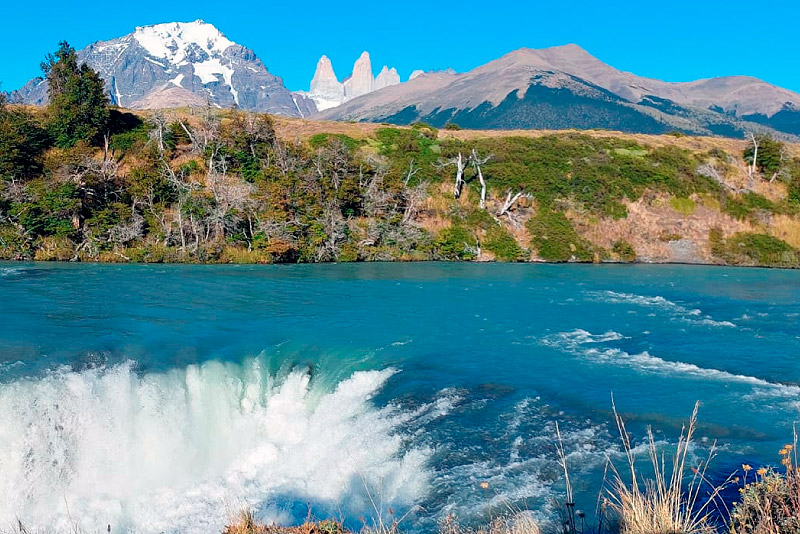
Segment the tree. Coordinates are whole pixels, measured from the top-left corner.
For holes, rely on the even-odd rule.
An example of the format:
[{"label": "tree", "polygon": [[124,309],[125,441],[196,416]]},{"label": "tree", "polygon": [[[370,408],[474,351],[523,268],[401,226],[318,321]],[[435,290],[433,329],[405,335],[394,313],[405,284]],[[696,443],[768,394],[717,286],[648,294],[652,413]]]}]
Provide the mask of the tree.
[{"label": "tree", "polygon": [[481,167],[481,166],[491,159],[492,156],[480,157],[474,147],[469,157],[469,162],[474,168],[479,180],[481,188],[480,199],[480,208],[485,210],[486,204],[486,199],[487,187]]},{"label": "tree", "polygon": [[789,159],[784,143],[769,136],[764,134],[759,135],[750,133],[750,142],[744,152],[744,157],[749,166],[748,173],[751,179],[755,176],[756,169],[764,176],[771,181],[786,173],[786,165]]},{"label": "tree", "polygon": [[0,180],[9,180],[19,178],[30,178],[36,175],[41,169],[41,154],[47,146],[48,142],[46,133],[31,114],[25,110],[6,107],[6,96],[0,92]]},{"label": "tree", "polygon": [[465,159],[460,151],[459,151],[456,157],[446,161],[440,161],[437,167],[440,169],[450,166],[456,166],[456,174],[453,195],[456,200],[460,198],[464,183],[465,183],[464,177],[464,172],[466,164]]},{"label": "tree", "polygon": [[66,42],[62,40],[58,51],[53,55],[49,54],[41,66],[48,83],[49,104],[48,109],[48,128],[57,146],[64,148],[73,146],[80,141],[98,144],[109,131],[109,100],[104,88],[104,82],[94,70],[84,63],[79,65],[76,51]]}]

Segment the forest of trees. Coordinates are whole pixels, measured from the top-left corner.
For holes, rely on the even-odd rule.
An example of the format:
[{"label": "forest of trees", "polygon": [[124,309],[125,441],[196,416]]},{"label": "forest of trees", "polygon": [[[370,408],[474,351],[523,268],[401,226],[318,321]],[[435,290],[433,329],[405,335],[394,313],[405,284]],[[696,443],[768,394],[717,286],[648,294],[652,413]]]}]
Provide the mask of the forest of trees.
[{"label": "forest of trees", "polygon": [[[637,252],[624,240],[603,249],[581,236],[565,213],[578,208],[589,217],[619,219],[627,216],[626,203],[653,191],[685,199],[698,194],[713,196],[727,216],[763,221],[764,213],[796,216],[800,202],[800,166],[777,140],[754,136],[747,152],[738,156],[754,179],[785,182],[789,196],[780,202],[769,201],[752,190],[735,190],[725,181],[733,160],[729,154],[698,154],[672,146],[645,147],[629,139],[565,133],[540,137],[493,137],[466,141],[439,136],[436,129],[420,123],[408,128],[379,127],[374,138],[358,139],[340,134],[320,134],[293,141],[278,138],[270,116],[215,108],[129,113],[111,108],[100,77],[90,67],[80,64],[74,49],[64,43],[41,65],[50,89],[47,109],[13,106],[0,98],[0,259],[165,262],[299,262],[409,260],[470,260],[489,253],[496,260],[521,261],[535,257],[550,261],[634,260]],[[791,246],[766,234],[756,240],[710,234],[716,257],[728,263],[796,263],[800,255]]]}]

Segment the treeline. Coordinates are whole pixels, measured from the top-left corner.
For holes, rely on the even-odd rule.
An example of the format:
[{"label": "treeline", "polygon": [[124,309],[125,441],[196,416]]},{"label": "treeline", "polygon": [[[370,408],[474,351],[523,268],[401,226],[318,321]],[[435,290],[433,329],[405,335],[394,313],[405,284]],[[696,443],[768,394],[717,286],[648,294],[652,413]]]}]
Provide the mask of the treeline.
[{"label": "treeline", "polygon": [[[340,134],[321,134],[293,141],[278,138],[270,116],[215,109],[129,114],[110,108],[101,78],[87,66],[79,64],[75,51],[65,43],[41,65],[50,88],[47,110],[11,106],[0,99],[0,259],[166,262],[291,262],[494,259],[517,262],[537,257],[548,261],[633,261],[636,250],[622,239],[603,249],[580,235],[566,213],[579,210],[590,218],[619,219],[627,216],[626,203],[655,192],[683,199],[700,194],[711,196],[730,217],[763,221],[764,213],[796,215],[800,204],[800,165],[779,141],[753,137],[749,151],[739,157],[754,180],[785,181],[789,196],[780,202],[769,201],[749,187],[733,188],[728,180],[737,159],[721,150],[700,154],[672,146],[650,148],[628,139],[567,133],[536,138],[502,137],[460,141],[424,124],[377,130],[374,138],[357,139]],[[710,245],[721,262],[795,264],[800,256],[791,246],[765,234],[755,238],[714,234]]]}]

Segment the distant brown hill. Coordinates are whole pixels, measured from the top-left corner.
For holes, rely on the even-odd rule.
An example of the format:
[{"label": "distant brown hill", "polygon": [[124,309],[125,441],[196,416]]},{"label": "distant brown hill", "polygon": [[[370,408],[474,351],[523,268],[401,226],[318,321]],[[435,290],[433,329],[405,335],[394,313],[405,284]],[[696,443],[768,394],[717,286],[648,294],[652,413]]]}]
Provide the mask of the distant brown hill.
[{"label": "distant brown hill", "polygon": [[383,121],[401,124],[423,121],[439,126],[452,122],[469,128],[606,128],[632,132],[659,133],[677,130],[689,133],[740,136],[747,131],[775,130],[786,134],[800,135],[800,95],[751,77],[739,76],[716,78],[683,83],[673,83],[639,76],[610,67],[575,44],[540,50],[520,49],[466,73],[444,72],[425,73],[406,82],[370,93],[318,114],[320,118],[340,120]]}]

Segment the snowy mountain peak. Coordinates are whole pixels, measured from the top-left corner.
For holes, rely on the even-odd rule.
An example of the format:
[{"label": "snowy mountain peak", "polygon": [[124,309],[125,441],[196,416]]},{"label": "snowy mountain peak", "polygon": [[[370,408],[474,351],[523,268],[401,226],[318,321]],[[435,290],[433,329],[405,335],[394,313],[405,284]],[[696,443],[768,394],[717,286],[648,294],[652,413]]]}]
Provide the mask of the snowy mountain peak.
[{"label": "snowy mountain peak", "polygon": [[134,39],[153,57],[164,59],[175,65],[181,65],[192,61],[199,53],[215,58],[220,57],[226,49],[235,44],[224,36],[216,27],[201,20],[187,23],[166,23],[149,26],[137,27],[133,35]]},{"label": "snowy mountain peak", "polygon": [[[271,74],[254,52],[229,40],[214,26],[201,20],[190,22],[174,22],[138,27],[130,34],[107,41],[97,42],[78,52],[79,59],[95,69],[105,81],[106,88],[114,105],[131,108],[147,108],[170,107],[180,104],[190,106],[207,103],[220,107],[237,107],[248,110],[268,112],[301,117],[314,113],[317,109],[311,101],[286,89],[281,79]],[[17,101],[33,104],[43,104],[47,98],[47,86],[37,78],[15,93]]]}]

